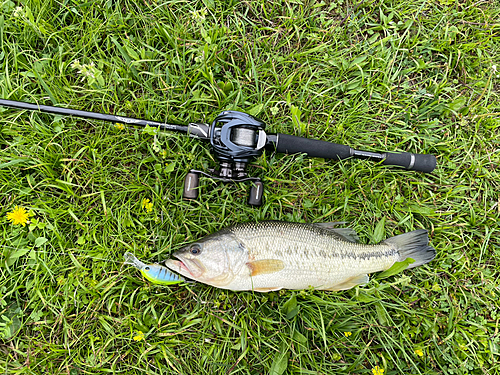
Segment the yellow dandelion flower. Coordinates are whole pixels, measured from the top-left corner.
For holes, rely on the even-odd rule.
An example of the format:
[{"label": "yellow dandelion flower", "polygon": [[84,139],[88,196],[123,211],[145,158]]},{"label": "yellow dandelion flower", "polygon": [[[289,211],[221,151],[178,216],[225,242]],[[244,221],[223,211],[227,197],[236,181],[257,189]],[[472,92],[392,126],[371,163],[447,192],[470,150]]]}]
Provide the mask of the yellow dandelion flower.
[{"label": "yellow dandelion flower", "polygon": [[152,212],[153,208],[153,203],[147,198],[145,198],[142,200],[141,207],[144,209],[149,213],[150,212]]},{"label": "yellow dandelion flower", "polygon": [[25,226],[28,221],[29,217],[29,213],[22,207],[15,206],[15,208],[10,212],[6,215],[7,220],[11,221],[13,225],[22,224],[20,225]]},{"label": "yellow dandelion flower", "polygon": [[378,366],[376,366],[372,369],[373,375],[383,375],[384,371],[384,369],[382,369]]},{"label": "yellow dandelion flower", "polygon": [[420,349],[415,349],[414,352],[415,354],[421,357],[423,357],[424,354],[422,350]]},{"label": "yellow dandelion flower", "polygon": [[141,331],[137,331],[137,333],[133,338],[134,341],[139,341],[144,340],[145,336],[145,334]]},{"label": "yellow dandelion flower", "polygon": [[124,130],[125,128],[124,124],[120,123],[115,123],[114,127],[118,130]]},{"label": "yellow dandelion flower", "polygon": [[347,331],[349,332],[344,332],[344,334],[347,338],[348,337],[352,335],[352,332],[351,332]]}]

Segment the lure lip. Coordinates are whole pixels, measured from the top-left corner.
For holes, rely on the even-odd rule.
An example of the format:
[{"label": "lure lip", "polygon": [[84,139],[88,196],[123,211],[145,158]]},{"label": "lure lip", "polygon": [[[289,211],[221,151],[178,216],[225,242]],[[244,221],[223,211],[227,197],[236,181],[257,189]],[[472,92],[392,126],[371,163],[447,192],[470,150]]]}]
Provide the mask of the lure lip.
[{"label": "lure lip", "polygon": [[129,252],[127,252],[124,254],[125,262],[123,263],[131,265],[140,270],[144,269],[147,265],[141,261],[133,254]]}]

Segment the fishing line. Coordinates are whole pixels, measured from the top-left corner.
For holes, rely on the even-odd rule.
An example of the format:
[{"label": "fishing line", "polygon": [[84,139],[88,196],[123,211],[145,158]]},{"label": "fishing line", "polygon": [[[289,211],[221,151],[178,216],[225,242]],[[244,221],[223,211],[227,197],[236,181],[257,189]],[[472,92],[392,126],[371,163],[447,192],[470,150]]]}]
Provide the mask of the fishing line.
[{"label": "fishing line", "polygon": [[[89,259],[116,263],[120,264],[119,273],[120,275],[124,272],[123,268],[126,266],[130,266],[141,271],[147,280],[151,281],[154,284],[163,284],[154,279],[152,279],[143,273],[142,267],[149,271],[149,267],[159,267],[164,270],[160,272],[159,275],[163,272],[163,278],[168,276],[170,283],[163,282],[164,285],[169,285],[179,283],[183,285],[196,283],[194,281],[185,279],[173,272],[169,270],[163,265],[160,264],[166,261],[158,262],[143,262],[138,259],[131,253],[127,251],[123,255],[123,260],[118,260],[106,258],[102,258],[85,254],[77,253],[55,252],[51,251],[30,249],[26,253],[15,259],[16,260],[28,254],[28,259],[37,261],[38,265],[45,263],[44,261],[38,262],[38,258],[32,258],[29,254],[33,253],[37,254],[60,255],[66,256],[71,258],[71,255],[78,257],[81,257]],[[17,250],[20,249],[17,247],[5,245],[0,245],[0,247]],[[72,259],[74,264],[76,260],[75,266],[78,266],[78,259]],[[76,298],[77,289],[75,289],[75,302]],[[4,272],[0,268],[0,273]],[[79,249],[73,249],[75,250],[84,251]],[[26,263],[25,266],[29,266]],[[45,267],[49,267],[46,264]]]},{"label": "fishing line", "polygon": [[[75,253],[77,254],[66,252],[55,252],[43,250],[38,250],[32,249],[22,256],[27,255],[32,252],[37,254],[62,255],[66,256],[75,255],[80,257],[89,258],[89,259],[102,261],[111,262],[122,264],[122,266],[127,265],[133,265],[127,262],[125,258],[123,260],[119,260],[106,258],[102,258],[85,254]],[[160,264],[164,263],[167,259],[160,261],[145,261],[145,263],[151,263]],[[16,250],[20,248],[6,245],[0,245],[0,247]],[[127,252],[123,254],[124,257]],[[84,251],[83,249],[79,251]]]},{"label": "fishing line", "polygon": [[[102,261],[118,263],[122,263],[126,264],[125,261],[118,260],[106,258],[102,258],[85,254],[80,254],[76,253],[78,254],[72,254],[80,257],[89,258],[89,259]],[[37,254],[61,255],[68,256],[69,258],[70,254],[70,253],[59,252],[55,252],[40,250],[36,250],[32,249],[25,254],[23,256],[33,252]],[[10,246],[4,245],[0,245],[0,247],[15,249],[19,249],[18,248]]]},{"label": "fishing line", "polygon": [[[55,252],[43,250],[38,250],[32,249],[25,254],[23,254],[23,256],[32,252],[37,253],[43,253],[57,255],[62,255],[69,256],[70,254],[71,253],[59,252]],[[120,263],[120,261],[115,260],[107,258],[100,258],[93,256],[85,254],[72,254],[93,259],[107,261],[115,262]],[[6,245],[0,245],[0,247],[18,250],[20,248],[11,246]]]}]

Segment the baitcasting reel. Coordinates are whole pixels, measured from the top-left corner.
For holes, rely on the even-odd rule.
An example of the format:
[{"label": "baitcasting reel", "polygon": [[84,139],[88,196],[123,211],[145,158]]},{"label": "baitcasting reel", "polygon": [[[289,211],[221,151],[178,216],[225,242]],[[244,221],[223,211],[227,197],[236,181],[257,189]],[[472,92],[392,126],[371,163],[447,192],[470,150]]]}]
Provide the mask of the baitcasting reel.
[{"label": "baitcasting reel", "polygon": [[199,177],[203,176],[223,182],[252,182],[248,204],[258,206],[262,205],[263,184],[262,179],[255,177],[249,177],[246,171],[247,164],[254,158],[260,156],[267,143],[268,139],[264,130],[265,124],[261,121],[246,113],[235,111],[224,111],[215,118],[210,127],[206,124],[190,124],[189,134],[193,135],[197,133],[204,137],[209,137],[212,150],[219,163],[219,169],[210,169],[210,174],[199,170],[191,170],[186,176],[184,184],[183,197],[187,199],[196,199],[199,194]]}]

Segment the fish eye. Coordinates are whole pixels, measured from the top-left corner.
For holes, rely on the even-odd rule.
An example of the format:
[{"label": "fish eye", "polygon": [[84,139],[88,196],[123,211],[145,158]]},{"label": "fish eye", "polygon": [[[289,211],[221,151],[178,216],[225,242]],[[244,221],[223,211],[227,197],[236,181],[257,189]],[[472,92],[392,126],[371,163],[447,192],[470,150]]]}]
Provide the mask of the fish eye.
[{"label": "fish eye", "polygon": [[199,245],[193,245],[190,249],[190,253],[193,255],[199,255],[201,253],[201,249]]},{"label": "fish eye", "polygon": [[150,267],[148,266],[144,268],[146,269],[144,270],[149,271],[150,269]]}]

